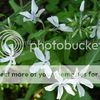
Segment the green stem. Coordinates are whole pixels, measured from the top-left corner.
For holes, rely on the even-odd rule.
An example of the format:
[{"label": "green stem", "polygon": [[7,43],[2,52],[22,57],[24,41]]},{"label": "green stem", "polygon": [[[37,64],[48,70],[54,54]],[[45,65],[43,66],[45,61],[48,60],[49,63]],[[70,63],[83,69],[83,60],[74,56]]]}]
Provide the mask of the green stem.
[{"label": "green stem", "polygon": [[94,10],[97,11],[97,0],[93,0],[94,2]]},{"label": "green stem", "polygon": [[31,84],[33,85],[30,85],[28,90],[24,99],[26,100],[30,100],[33,94],[38,90],[39,90],[41,85],[35,84]]},{"label": "green stem", "polygon": [[[68,64],[69,60],[70,52],[71,48],[70,50],[64,50],[64,63],[67,64]],[[71,44],[72,40],[72,37],[70,33],[67,37],[66,35],[66,41],[69,41],[67,42]],[[69,37],[68,38],[68,36],[69,36]]]},{"label": "green stem", "polygon": [[21,8],[22,6],[23,8],[23,0],[19,0]]}]

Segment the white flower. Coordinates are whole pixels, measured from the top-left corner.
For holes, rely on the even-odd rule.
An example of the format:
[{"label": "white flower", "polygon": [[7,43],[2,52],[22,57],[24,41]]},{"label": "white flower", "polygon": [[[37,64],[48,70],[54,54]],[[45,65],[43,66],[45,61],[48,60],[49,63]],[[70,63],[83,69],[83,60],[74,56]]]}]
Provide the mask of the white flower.
[{"label": "white flower", "polygon": [[29,11],[21,12],[19,13],[24,16],[23,22],[24,20],[24,22],[27,21],[36,21],[34,22],[39,21],[39,18],[41,14],[46,10],[44,9],[42,9],[38,11],[38,9],[39,9],[34,0],[32,0],[31,5],[31,13],[27,12]]},{"label": "white flower", "polygon": [[59,24],[59,21],[57,16],[52,16],[46,19],[52,24],[59,30],[66,32],[73,32],[72,28],[68,26],[67,26],[64,24]]},{"label": "white flower", "polygon": [[85,7],[85,0],[83,0],[80,6],[80,11],[83,12]]},{"label": "white flower", "polygon": [[5,73],[7,73],[9,69],[11,66],[11,65],[15,65],[16,64],[14,55],[14,51],[13,44],[7,45],[6,42],[3,46],[3,49],[7,56],[4,58],[0,59],[0,62],[4,63],[5,62],[9,62],[5,69]]},{"label": "white flower", "polygon": [[50,67],[50,61],[49,63],[50,57],[50,52],[49,51],[45,51],[45,56],[39,48],[35,48],[34,50],[36,57],[41,61],[32,65],[34,66],[31,66],[30,71],[32,73],[36,73],[41,69],[43,69],[47,77],[50,78],[52,74],[52,71]]},{"label": "white flower", "polygon": [[55,83],[46,87],[45,88],[46,91],[51,91],[55,89],[57,86],[58,88],[57,99],[59,99],[60,100],[63,94],[64,88],[66,92],[72,95],[76,95],[75,94],[70,85],[68,85],[67,80],[63,80],[63,77],[58,73],[60,72],[56,71],[55,70],[54,75],[55,78],[58,82]]},{"label": "white flower", "polygon": [[76,91],[76,86],[78,91],[80,97],[81,97],[85,95],[85,90],[84,89],[80,84],[84,85],[90,88],[93,88],[93,84],[88,80],[84,78],[83,77],[83,76],[87,71],[89,67],[90,66],[87,66],[84,68],[79,72],[78,68],[77,67],[73,76],[73,79],[69,80],[69,82],[73,83],[73,86]]}]

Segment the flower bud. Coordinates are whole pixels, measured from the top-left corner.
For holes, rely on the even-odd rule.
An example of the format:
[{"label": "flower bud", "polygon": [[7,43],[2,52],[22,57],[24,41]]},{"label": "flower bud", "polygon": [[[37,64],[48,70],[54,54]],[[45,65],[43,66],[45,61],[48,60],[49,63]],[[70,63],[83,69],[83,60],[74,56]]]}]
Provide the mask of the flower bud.
[{"label": "flower bud", "polygon": [[85,1],[86,0],[83,0],[80,6],[80,11],[83,12],[84,11]]}]

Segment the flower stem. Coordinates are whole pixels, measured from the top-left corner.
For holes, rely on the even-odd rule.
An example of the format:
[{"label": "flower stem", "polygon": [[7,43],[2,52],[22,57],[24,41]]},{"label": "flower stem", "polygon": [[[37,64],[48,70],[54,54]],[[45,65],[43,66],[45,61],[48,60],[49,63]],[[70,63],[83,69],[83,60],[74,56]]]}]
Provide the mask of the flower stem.
[{"label": "flower stem", "polygon": [[23,8],[23,0],[19,0],[21,8],[22,6]]},{"label": "flower stem", "polygon": [[39,19],[38,21],[42,24],[44,30],[45,30],[45,26],[42,20]]}]

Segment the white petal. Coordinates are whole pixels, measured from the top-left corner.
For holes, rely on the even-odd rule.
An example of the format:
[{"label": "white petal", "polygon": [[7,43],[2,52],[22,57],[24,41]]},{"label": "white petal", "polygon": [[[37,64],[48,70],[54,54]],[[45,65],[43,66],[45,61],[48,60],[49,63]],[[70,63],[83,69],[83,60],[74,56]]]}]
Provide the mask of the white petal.
[{"label": "white petal", "polygon": [[57,99],[59,99],[60,100],[63,94],[63,87],[61,86],[58,87]]},{"label": "white petal", "polygon": [[47,91],[52,91],[59,85],[55,83],[53,84],[45,87],[46,92]]},{"label": "white petal", "polygon": [[10,58],[8,57],[6,58],[4,58],[0,59],[0,63],[1,61],[2,63],[10,61]]},{"label": "white petal", "polygon": [[56,80],[61,83],[63,80],[63,79],[57,70],[56,72],[55,70],[54,75]]},{"label": "white petal", "polygon": [[72,84],[75,91],[76,91],[77,80],[75,79],[67,79],[62,82],[65,84]]},{"label": "white petal", "polygon": [[29,19],[25,17],[23,18],[23,22],[32,21],[34,19]]},{"label": "white petal", "polygon": [[72,28],[68,26],[67,26],[64,24],[60,24],[60,27],[58,29],[65,32],[73,32]]},{"label": "white petal", "polygon": [[93,87],[92,81],[91,83],[89,80],[82,78],[80,78],[80,83],[90,88],[94,88]]},{"label": "white petal", "polygon": [[16,62],[14,58],[12,61],[13,66],[14,65],[16,65]]},{"label": "white petal", "polygon": [[70,79],[66,81],[65,79],[64,83],[68,84],[72,84],[75,91],[76,91],[76,87],[78,83],[79,83],[77,79]]},{"label": "white petal", "polygon": [[3,51],[4,51],[9,54],[11,53],[11,51],[7,44],[5,43],[3,46]]},{"label": "white petal", "polygon": [[66,84],[67,83],[74,84],[75,80],[76,79],[66,79],[62,82]]},{"label": "white petal", "polygon": [[7,73],[9,69],[11,66],[11,60],[6,67],[5,66],[4,73]]},{"label": "white petal", "polygon": [[41,9],[41,11],[40,9],[36,15],[38,17],[42,16],[41,15],[45,10],[46,9]]},{"label": "white petal", "polygon": [[31,69],[29,69],[31,73],[36,73],[40,70],[42,65],[43,65],[43,62],[39,62],[37,63],[36,63],[29,68]]},{"label": "white petal", "polygon": [[81,97],[85,95],[85,91],[83,87],[82,86],[78,84],[77,87],[80,98]]},{"label": "white petal", "polygon": [[34,51],[37,58],[42,61],[45,61],[45,58],[42,52],[39,48],[35,48]]},{"label": "white petal", "polygon": [[88,65],[80,71],[79,74],[81,76],[85,74],[89,68],[89,65]]},{"label": "white petal", "polygon": [[76,68],[75,71],[74,75],[72,76],[77,77],[79,73],[79,72],[78,68]]},{"label": "white petal", "polygon": [[65,85],[64,87],[67,93],[68,93],[74,96],[75,94],[70,85]]},{"label": "white petal", "polygon": [[31,5],[31,14],[35,13],[35,15],[38,10],[38,7],[36,3],[35,4],[35,0],[32,0]]},{"label": "white petal", "polygon": [[84,10],[85,4],[85,0],[83,0],[80,6],[80,11],[83,12]]},{"label": "white petal", "polygon": [[50,60],[50,52],[49,51],[45,51],[46,60]]},{"label": "white petal", "polygon": [[48,21],[56,27],[59,27],[59,21],[57,16],[52,16],[46,19],[48,20]]},{"label": "white petal", "polygon": [[50,62],[48,61],[44,64],[50,66]]},{"label": "white petal", "polygon": [[47,78],[51,78],[52,72],[51,68],[47,65],[44,66],[44,71],[47,77]]},{"label": "white petal", "polygon": [[27,11],[23,12],[20,12],[21,16],[22,14],[23,16],[29,18],[27,19],[31,19],[31,14]]}]

